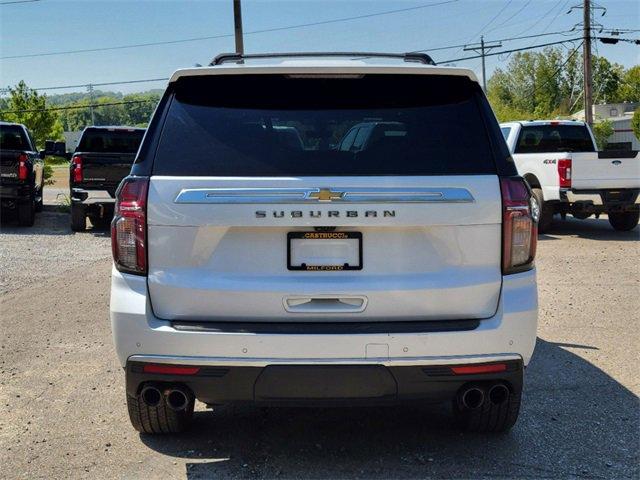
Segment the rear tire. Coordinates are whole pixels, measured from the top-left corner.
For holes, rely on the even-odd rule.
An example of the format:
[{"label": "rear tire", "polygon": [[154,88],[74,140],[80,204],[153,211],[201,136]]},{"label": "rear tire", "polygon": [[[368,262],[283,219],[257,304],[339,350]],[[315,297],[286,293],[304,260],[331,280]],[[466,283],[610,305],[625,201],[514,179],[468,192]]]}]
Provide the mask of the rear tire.
[{"label": "rear tire", "polygon": [[20,226],[29,227],[33,226],[35,219],[35,213],[36,207],[34,199],[30,199],[30,200],[18,203],[17,208],[18,222]]},{"label": "rear tire", "polygon": [[75,232],[80,232],[86,230],[86,216],[85,211],[83,207],[72,203],[71,206],[71,230]]},{"label": "rear tire", "polygon": [[42,212],[44,208],[44,193],[43,188],[44,190],[44,185],[41,185],[41,187],[39,191],[40,196],[38,201],[36,201],[35,206],[35,211],[38,212]]},{"label": "rear tire", "polygon": [[632,230],[637,226],[640,219],[640,211],[636,211],[634,212],[614,212],[608,213],[609,222],[614,229],[618,231],[628,231]]},{"label": "rear tire", "polygon": [[90,219],[92,226],[98,229],[106,229],[110,226],[111,218],[105,217],[90,217]]},{"label": "rear tire", "polygon": [[193,416],[194,404],[195,402],[192,394],[186,409],[181,411],[175,411],[169,408],[164,398],[160,402],[157,406],[153,407],[147,406],[142,400],[140,395],[134,396],[127,394],[127,404],[130,420],[134,428],[141,433],[152,434],[156,434],[179,433],[184,431],[190,426]]},{"label": "rear tire", "polygon": [[483,433],[493,433],[506,432],[512,428],[516,422],[518,417],[521,403],[521,389],[516,391],[509,387],[510,392],[507,399],[503,402],[497,405],[491,402],[487,395],[485,395],[485,400],[480,407],[473,409],[464,409],[456,398],[453,405],[454,415],[460,427],[465,431]]},{"label": "rear tire", "polygon": [[540,212],[538,223],[538,233],[546,233],[550,229],[553,222],[553,218],[554,212],[550,205],[545,204],[542,191],[540,188],[533,188],[532,193],[539,206]]}]

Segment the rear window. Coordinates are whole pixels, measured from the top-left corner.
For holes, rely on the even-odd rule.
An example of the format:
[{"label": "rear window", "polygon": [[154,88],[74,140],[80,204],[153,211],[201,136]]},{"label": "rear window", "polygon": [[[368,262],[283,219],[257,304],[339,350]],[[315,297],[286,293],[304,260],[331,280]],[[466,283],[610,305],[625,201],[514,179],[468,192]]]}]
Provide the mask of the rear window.
[{"label": "rear window", "polygon": [[23,129],[19,126],[7,125],[0,125],[0,150],[31,150],[27,137]]},{"label": "rear window", "polygon": [[479,86],[465,77],[418,75],[368,75],[337,78],[269,75],[183,77],[177,82],[159,142],[152,173],[157,175],[204,176],[256,176],[285,175],[308,176],[370,175],[451,175],[496,173],[494,158],[478,99]]},{"label": "rear window", "polygon": [[79,144],[76,150],[84,152],[109,153],[136,153],[140,144],[145,130],[123,129],[115,129],[111,130],[103,129],[87,129],[83,134]]},{"label": "rear window", "polygon": [[593,142],[587,128],[583,125],[536,125],[534,126],[523,126],[516,146],[515,153],[536,153],[559,152],[594,152],[594,147]]}]

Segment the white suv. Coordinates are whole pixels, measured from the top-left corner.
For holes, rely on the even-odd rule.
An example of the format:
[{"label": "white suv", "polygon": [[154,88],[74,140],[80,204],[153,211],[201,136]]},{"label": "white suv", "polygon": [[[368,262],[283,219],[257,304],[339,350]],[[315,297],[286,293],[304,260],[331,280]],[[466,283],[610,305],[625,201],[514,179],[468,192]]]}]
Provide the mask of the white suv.
[{"label": "white suv", "polygon": [[210,406],[234,402],[286,405],[384,404],[406,402],[450,402],[463,428],[479,431],[506,431],[516,422],[520,404],[524,369],[531,357],[536,340],[537,298],[534,262],[537,230],[528,187],[517,173],[490,107],[471,70],[435,67],[427,56],[413,55],[300,55],[220,56],[209,67],[178,70],[172,77],[145,136],[130,176],[119,187],[112,234],[114,260],[110,310],[115,346],[125,372],[128,407],[133,427],[148,434],[184,431],[192,416],[195,398]]}]

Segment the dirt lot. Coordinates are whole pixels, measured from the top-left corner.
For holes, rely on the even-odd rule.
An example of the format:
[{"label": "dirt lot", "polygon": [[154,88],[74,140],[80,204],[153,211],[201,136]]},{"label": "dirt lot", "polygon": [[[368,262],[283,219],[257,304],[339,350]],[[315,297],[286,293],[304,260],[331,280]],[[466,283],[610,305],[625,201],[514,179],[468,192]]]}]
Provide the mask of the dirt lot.
[{"label": "dirt lot", "polygon": [[639,230],[624,234],[612,231],[606,220],[566,221],[539,242],[540,327],[537,349],[527,374],[523,409],[518,423],[510,434],[503,436],[466,435],[452,429],[446,408],[293,409],[221,408],[213,412],[200,408],[193,428],[187,435],[158,437],[138,435],[129,425],[124,398],[124,377],[113,352],[108,317],[110,260],[108,231],[71,234],[66,215],[51,212],[38,215],[36,227],[24,230],[5,222],[0,233],[0,316],[0,478],[418,478],[639,478],[640,422],[638,368],[640,308]]}]

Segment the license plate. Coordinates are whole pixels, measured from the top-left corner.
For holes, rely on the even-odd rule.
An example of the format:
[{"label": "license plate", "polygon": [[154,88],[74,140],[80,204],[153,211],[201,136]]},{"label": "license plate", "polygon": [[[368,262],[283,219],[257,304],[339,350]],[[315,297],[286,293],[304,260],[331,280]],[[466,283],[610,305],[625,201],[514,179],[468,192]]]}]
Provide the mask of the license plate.
[{"label": "license plate", "polygon": [[323,271],[362,270],[362,232],[289,232],[287,236],[287,266],[288,270]]}]

